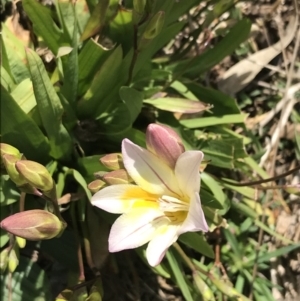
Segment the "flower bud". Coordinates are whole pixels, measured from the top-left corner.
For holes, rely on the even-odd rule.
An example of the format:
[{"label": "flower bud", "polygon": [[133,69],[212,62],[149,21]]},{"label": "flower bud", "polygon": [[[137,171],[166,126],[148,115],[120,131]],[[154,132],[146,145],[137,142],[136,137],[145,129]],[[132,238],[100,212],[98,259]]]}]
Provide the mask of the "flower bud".
[{"label": "flower bud", "polygon": [[27,182],[25,178],[17,171],[16,166],[16,161],[17,163],[20,159],[20,158],[14,155],[4,154],[2,157],[3,162],[7,172],[10,178],[17,186],[21,186],[27,184]]},{"label": "flower bud", "polygon": [[123,184],[128,184],[133,181],[125,169],[119,169],[121,170],[117,170],[109,172],[104,175],[102,179],[108,184],[110,185]]},{"label": "flower bud", "polygon": [[63,301],[72,300],[74,296],[74,292],[70,289],[66,289],[59,293],[60,294],[56,297],[55,301]]},{"label": "flower bud", "polygon": [[17,245],[18,243],[19,248],[24,248],[26,244],[26,239],[22,238],[23,237],[16,236],[15,238],[16,240]]},{"label": "flower bud", "polygon": [[19,158],[20,159],[21,159],[22,155],[19,151],[19,150],[12,146],[8,144],[2,143],[0,143],[0,150],[1,162],[2,160],[2,156],[6,154],[11,155],[12,155]]},{"label": "flower bud", "polygon": [[9,253],[9,249],[11,248],[8,247],[6,248],[5,249],[1,251],[0,256],[0,274],[1,274],[5,271],[8,264]]},{"label": "flower bud", "polygon": [[103,181],[98,179],[96,180],[95,180],[88,184],[88,188],[92,193],[96,193],[97,192],[107,184]]},{"label": "flower bud", "polygon": [[16,245],[13,247],[14,248],[10,250],[8,260],[8,268],[9,272],[13,273],[17,267],[19,263],[19,250],[17,246]]},{"label": "flower bud", "polygon": [[65,224],[60,221],[57,216],[49,212],[42,210],[37,209],[35,210],[30,210],[17,213],[6,218],[0,223],[0,227],[8,232],[26,239],[35,241],[40,240],[50,239],[59,235],[65,228]]},{"label": "flower bud", "polygon": [[143,35],[144,38],[148,40],[153,39],[159,34],[162,29],[164,23],[165,15],[164,11],[158,11],[152,18],[147,25],[145,31]]},{"label": "flower bud", "polygon": [[54,182],[50,174],[46,168],[42,165],[36,162],[27,160],[23,160],[16,162],[16,168],[18,171],[27,181],[29,183],[33,186],[43,191],[51,191],[54,187]]},{"label": "flower bud", "polygon": [[146,134],[146,141],[147,149],[161,158],[168,165],[172,168],[174,168],[178,158],[185,150],[181,139],[175,131],[168,127],[161,125],[154,124],[150,124],[147,129]]},{"label": "flower bud", "polygon": [[113,154],[108,154],[100,158],[100,162],[106,167],[111,170],[116,170],[124,168],[122,154],[118,153],[111,153]]},{"label": "flower bud", "polygon": [[101,301],[102,299],[103,291],[101,278],[97,278],[90,290],[90,292],[89,297],[85,300],[88,301]]},{"label": "flower bud", "polygon": [[212,291],[209,287],[204,281],[201,277],[199,273],[199,271],[197,271],[193,273],[193,276],[195,284],[198,289],[199,293],[202,295],[203,301],[213,301],[215,300],[214,295]]},{"label": "flower bud", "polygon": [[134,24],[138,24],[141,19],[143,15],[145,10],[146,0],[133,0],[133,13],[132,11],[133,17],[133,22]]}]

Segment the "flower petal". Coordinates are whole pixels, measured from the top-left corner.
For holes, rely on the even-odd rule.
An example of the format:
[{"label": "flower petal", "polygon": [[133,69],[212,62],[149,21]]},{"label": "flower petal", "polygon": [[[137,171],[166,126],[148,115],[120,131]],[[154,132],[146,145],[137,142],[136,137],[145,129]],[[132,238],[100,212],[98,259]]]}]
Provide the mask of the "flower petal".
[{"label": "flower petal", "polygon": [[157,202],[158,196],[149,193],[145,191],[139,187],[135,185],[125,184],[119,184],[106,187],[102,189],[92,196],[91,203],[95,206],[111,213],[124,213],[129,211],[133,207],[137,207],[158,208],[158,204]]},{"label": "flower petal", "polygon": [[185,195],[190,196],[195,192],[199,192],[200,186],[200,177],[199,170],[200,164],[204,156],[203,152],[199,151],[186,151],[179,157],[176,163],[175,170],[175,175],[177,179],[178,184],[181,190]]},{"label": "flower petal", "polygon": [[117,252],[126,249],[130,249],[138,247],[146,243],[153,238],[153,236],[157,228],[169,222],[161,210],[135,208],[128,213],[122,215],[116,220],[111,229],[109,240],[109,252]]},{"label": "flower petal", "polygon": [[155,234],[152,240],[150,241],[146,251],[146,255],[148,262],[151,266],[155,266],[159,264],[163,258],[168,248],[177,240],[178,236],[177,232],[180,226],[176,225],[166,225],[159,228],[158,229]]},{"label": "flower petal", "polygon": [[190,208],[187,217],[181,226],[178,232],[178,235],[187,232],[193,232],[200,231],[207,232],[209,228],[208,227],[201,205],[200,197],[198,192],[195,192],[192,196],[190,200]]},{"label": "flower petal", "polygon": [[150,124],[147,128],[146,135],[146,139],[147,149],[156,155],[160,157],[166,164],[172,168],[174,168],[177,160],[180,155],[184,152],[184,147],[180,137],[174,130],[166,126],[155,124]]},{"label": "flower petal", "polygon": [[161,160],[156,156],[147,150],[136,145],[129,140],[125,138],[122,143],[122,147],[123,161],[126,169],[129,174],[136,183],[143,189],[151,193],[163,195],[163,194],[172,195],[178,195],[179,192],[173,170],[168,166]]}]

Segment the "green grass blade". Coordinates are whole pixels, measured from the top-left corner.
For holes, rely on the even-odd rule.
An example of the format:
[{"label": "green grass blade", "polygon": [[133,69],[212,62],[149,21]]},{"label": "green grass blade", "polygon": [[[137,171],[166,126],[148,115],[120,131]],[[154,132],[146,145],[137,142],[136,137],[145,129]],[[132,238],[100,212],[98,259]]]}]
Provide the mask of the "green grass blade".
[{"label": "green grass blade", "polygon": [[185,280],[181,267],[180,267],[176,258],[174,255],[173,251],[170,249],[169,249],[166,254],[166,257],[170,265],[172,271],[174,275],[176,281],[186,301],[193,301],[193,297],[192,296],[189,288]]}]

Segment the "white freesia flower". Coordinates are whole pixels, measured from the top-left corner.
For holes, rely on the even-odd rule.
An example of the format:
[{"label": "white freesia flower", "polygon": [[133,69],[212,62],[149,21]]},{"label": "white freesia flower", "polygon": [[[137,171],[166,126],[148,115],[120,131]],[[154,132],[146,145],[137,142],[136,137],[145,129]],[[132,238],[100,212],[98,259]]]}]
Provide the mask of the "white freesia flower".
[{"label": "white freesia flower", "polygon": [[154,267],[160,263],[167,250],[177,239],[180,234],[191,231],[209,231],[202,208],[199,195],[200,183],[199,167],[204,155],[201,151],[185,151],[179,136],[170,128],[150,123],[146,135],[148,150],[138,146],[127,139],[123,140],[122,147],[123,162],[127,172],[136,184],[121,184],[108,186],[96,193],[92,198],[92,204],[111,213],[122,214],[112,226],[109,238],[109,251],[114,252],[138,247],[149,242],[146,254],[149,264]]}]

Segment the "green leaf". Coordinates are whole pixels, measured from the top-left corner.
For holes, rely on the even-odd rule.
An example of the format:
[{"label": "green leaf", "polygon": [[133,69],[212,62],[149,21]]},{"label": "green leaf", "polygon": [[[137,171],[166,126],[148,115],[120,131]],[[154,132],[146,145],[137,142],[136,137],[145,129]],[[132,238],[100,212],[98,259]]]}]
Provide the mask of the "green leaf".
[{"label": "green leaf", "polygon": [[97,33],[99,33],[105,24],[106,18],[105,18],[107,10],[109,6],[109,0],[101,0],[103,1],[99,1],[93,10],[91,15],[87,22],[86,26],[81,36],[80,40],[83,41]]},{"label": "green leaf", "polygon": [[[16,191],[16,187],[15,183],[10,180],[8,175],[1,175],[0,195],[0,206],[1,206],[5,207],[14,203],[19,200],[20,196],[20,193]],[[2,207],[0,210],[2,213]]]},{"label": "green leaf", "polygon": [[131,125],[132,125],[130,112],[126,104],[118,102],[119,103],[116,103],[112,109],[105,113],[100,118],[96,119],[101,123],[101,130],[102,130],[101,134],[106,135],[118,135],[130,129]]},{"label": "green leaf", "polygon": [[[90,200],[92,196],[91,193],[87,187],[88,185],[85,179],[77,170],[73,169],[69,169],[66,167],[64,167],[63,170],[68,174],[72,175],[75,180],[81,187],[84,191],[88,200]],[[85,221],[86,212],[86,208],[85,199],[81,199],[81,200],[78,205],[78,214],[80,218],[80,221]]]},{"label": "green leaf", "polygon": [[100,161],[99,160],[101,156],[100,154],[98,155],[83,157],[78,159],[78,162],[80,169],[81,174],[83,175],[87,182],[94,180],[94,178],[93,174],[98,171],[108,171],[108,169],[102,165]]},{"label": "green leaf", "polygon": [[216,166],[227,168],[234,168],[237,163],[237,159],[243,159],[246,155],[243,144],[243,140],[238,138],[232,138],[226,139],[222,139],[218,139],[214,140],[206,141],[201,145],[201,149],[205,155],[205,160],[211,160],[210,164]]},{"label": "green leaf", "polygon": [[238,241],[235,236],[231,233],[232,232],[226,229],[223,229],[223,232],[230,247],[232,251],[238,259],[242,261],[243,256],[243,252],[240,250]]},{"label": "green leaf", "polygon": [[30,77],[30,74],[26,66],[27,58],[26,60],[25,48],[23,44],[15,36],[8,28],[5,24],[2,24],[2,35],[1,33],[2,45],[3,60],[3,65],[6,70],[13,78],[16,83],[19,83],[25,79]]},{"label": "green leaf", "polygon": [[[245,186],[244,187],[236,186],[235,187],[234,183],[238,183],[236,181],[229,179],[225,179],[224,177],[224,180],[226,180],[226,183],[222,183],[224,187],[229,188],[232,190],[237,192],[249,198],[249,199],[253,199],[255,196],[255,190],[253,188]],[[233,183],[233,186],[228,183],[229,181]]]},{"label": "green leaf", "polygon": [[39,128],[30,117],[27,116],[5,89],[1,86],[1,96],[2,100],[1,111],[1,126],[2,142],[12,145],[20,150],[20,152],[24,153],[27,159],[32,159],[36,161],[43,162],[47,161],[49,157],[49,145],[46,140],[45,137]]},{"label": "green leaf", "polygon": [[[170,273],[167,267],[164,263],[160,263],[160,264],[154,267],[151,267],[151,268],[156,274],[160,275],[165,278],[171,278]],[[147,247],[143,246],[139,248],[136,248],[135,250],[136,252],[146,265],[148,265],[148,262],[146,256],[146,248]]]},{"label": "green leaf", "polygon": [[24,112],[27,114],[33,110],[33,109],[36,105],[36,100],[33,92],[33,88],[31,80],[27,78],[18,84],[12,92],[11,95],[15,100]]},{"label": "green leaf", "polygon": [[201,175],[201,180],[210,190],[218,201],[222,208],[224,208],[225,202],[225,196],[220,184],[216,181],[215,182],[214,178],[205,172],[202,172]]},{"label": "green leaf", "polygon": [[238,46],[248,38],[250,32],[251,26],[251,21],[245,18],[238,22],[232,27],[224,38],[216,45],[213,48],[206,51],[201,55],[194,58],[190,59],[184,61],[173,65],[170,69],[174,68],[174,72],[183,72],[191,77],[196,77],[212,68],[214,66],[227,56],[231,54]]},{"label": "green leaf", "polygon": [[75,3],[59,0],[55,1],[56,9],[58,13],[60,23],[62,26],[63,30],[63,34],[64,36],[62,40],[71,44],[74,36],[73,33],[76,32],[76,43],[78,39],[77,32],[77,24],[75,11],[75,7],[74,6],[78,3],[74,4]]},{"label": "green leaf", "polygon": [[233,168],[234,166],[233,159],[233,149],[232,151],[233,146],[228,144],[221,140],[222,141],[211,141],[204,143],[201,149],[204,152],[205,156],[205,160],[211,160],[210,164],[213,165],[225,168]]},{"label": "green leaf", "polygon": [[251,265],[255,263],[255,262],[260,263],[269,262],[270,260],[270,259],[282,256],[288,254],[294,250],[299,249],[300,247],[300,243],[295,243],[295,244],[279,248],[276,250],[269,252],[266,254],[259,255],[258,258],[255,258],[253,259],[249,262]]},{"label": "green leaf", "polygon": [[[77,28],[76,23],[74,27],[72,45],[73,49],[72,50],[67,56],[62,58],[64,74],[64,81],[63,86],[61,90],[62,95],[63,94],[70,104],[74,104],[77,100],[78,78],[78,56],[77,33]],[[76,22],[76,20],[72,21]]]},{"label": "green leaf", "polygon": [[165,97],[163,98],[147,99],[143,102],[149,104],[161,110],[172,112],[187,113],[187,114],[192,113],[197,113],[208,109],[210,106],[199,101],[190,100],[181,98],[177,98]]},{"label": "green leaf", "polygon": [[207,127],[212,126],[225,124],[229,124],[244,123],[247,116],[247,114],[235,114],[233,115],[216,116],[210,117],[203,117],[199,118],[187,119],[180,120],[180,123],[184,126],[191,129]]},{"label": "green leaf", "polygon": [[134,36],[133,30],[134,28],[132,22],[132,11],[130,10],[118,9],[116,16],[115,16],[111,22],[109,22],[109,34],[110,38],[114,41],[118,41],[122,46],[123,52],[126,53],[132,48],[133,42],[133,34]]},{"label": "green leaf", "polygon": [[212,248],[207,242],[203,235],[198,233],[192,232],[188,232],[179,236],[179,241],[192,248],[198,252],[210,258],[214,258],[215,256],[214,252]]},{"label": "green leaf", "polygon": [[78,24],[78,32],[81,34],[83,31],[90,17],[90,12],[87,3],[87,1],[83,0],[77,0],[75,5],[76,17]]},{"label": "green leaf", "polygon": [[37,107],[50,142],[51,150],[50,154],[54,159],[66,158],[70,155],[73,145],[69,134],[62,123],[63,108],[57,95],[51,83],[46,71],[43,63],[39,56],[34,51],[27,49],[27,56],[31,74],[35,97],[36,97]]},{"label": "green leaf", "polygon": [[174,89],[184,97],[187,99],[198,100],[199,100],[188,88],[188,87],[181,82],[177,80],[173,82],[172,82],[170,86],[171,87]]},{"label": "green leaf", "polygon": [[240,110],[235,99],[217,90],[211,88],[205,87],[199,84],[195,83],[187,83],[186,86],[193,94],[195,94],[198,99],[206,103],[212,104],[214,106],[212,110],[211,111],[213,112],[214,116],[223,116],[226,111],[226,114],[239,114]]},{"label": "green leaf", "polygon": [[76,106],[72,106],[72,104],[68,102],[64,96],[60,93],[58,93],[61,103],[64,109],[63,122],[63,123],[68,131],[71,132],[78,123],[78,119],[74,110]]},{"label": "green leaf", "polygon": [[124,101],[127,107],[130,114],[130,119],[132,124],[134,122],[141,111],[143,102],[143,93],[140,92],[132,88],[128,87],[121,87],[120,91],[119,91],[121,99]]},{"label": "green leaf", "polygon": [[9,74],[3,66],[1,65],[0,75],[1,77],[1,85],[9,92],[10,92],[14,89],[15,85],[15,84],[13,80]]},{"label": "green leaf", "polygon": [[24,9],[29,18],[33,24],[33,28],[37,35],[41,36],[51,51],[56,55],[58,51],[60,38],[61,38],[61,32],[60,30],[52,18],[52,14],[50,9],[45,6],[34,0],[23,0],[22,3]]},{"label": "green leaf", "polygon": [[218,210],[217,210],[203,206],[202,208],[204,212],[206,219],[209,224],[213,224],[210,226],[211,230],[215,228],[214,226],[221,226],[225,227],[227,226],[227,222],[218,214]]},{"label": "green leaf", "polygon": [[214,196],[203,187],[202,187],[200,191],[200,195],[201,203],[204,205],[214,209],[224,209],[223,204],[222,206],[218,200],[217,200],[215,196]]},{"label": "green leaf", "polygon": [[170,247],[166,254],[166,257],[170,265],[172,271],[174,275],[176,282],[180,289],[186,301],[192,301],[194,300],[192,296],[189,288],[187,284],[183,275],[182,268],[180,267],[178,262],[175,256],[174,255],[173,251]]},{"label": "green leaf", "polygon": [[107,110],[113,103],[108,99],[107,94],[116,89],[116,85],[118,84],[119,74],[122,61],[122,51],[121,47],[117,47],[104,62],[99,71],[96,75],[89,89],[85,94],[83,98],[78,104],[78,113],[83,119],[84,117],[99,116],[103,112],[107,111]]},{"label": "green leaf", "polygon": [[105,62],[107,58],[112,52],[104,48],[99,44],[92,39],[89,39],[85,44],[79,54],[78,59],[78,68],[79,72],[78,77],[78,95],[81,96],[87,91],[88,87],[91,83],[96,73],[101,67],[101,65]]},{"label": "green leaf", "polygon": [[73,169],[68,169],[68,174],[72,174],[77,183],[79,183],[81,187],[82,187],[85,192],[88,199],[91,199],[92,196],[90,191],[87,187],[87,183],[85,179],[77,170]]},{"label": "green leaf", "polygon": [[52,297],[50,291],[50,284],[46,275],[45,271],[41,269],[39,265],[31,259],[24,256],[20,256],[20,262],[16,270],[12,274],[6,273],[0,277],[1,283],[0,290],[0,294],[3,300],[24,301],[51,301]]}]

